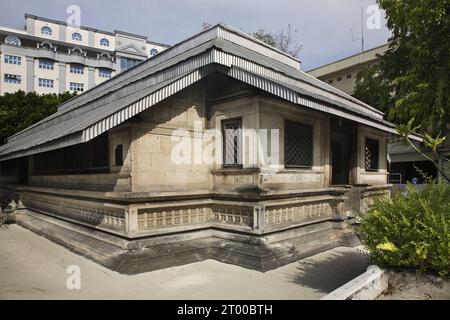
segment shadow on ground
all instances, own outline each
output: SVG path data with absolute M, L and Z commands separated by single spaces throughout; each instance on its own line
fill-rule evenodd
M 367 255 L 359 251 L 342 249 L 337 252 L 331 252 L 318 259 L 314 259 L 308 258 L 298 262 L 295 273 L 287 274 L 291 282 L 304 286 L 328 293 L 334 290 L 363 273 L 367 270 L 369 263 Z

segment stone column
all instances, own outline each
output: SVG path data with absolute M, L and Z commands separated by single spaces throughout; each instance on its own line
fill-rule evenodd
M 26 56 L 26 91 L 29 92 L 34 91 L 34 76 L 35 78 L 34 69 L 34 57 Z
M 66 90 L 66 63 L 60 62 L 58 64 L 58 70 L 59 74 L 58 77 L 59 93 L 64 93 Z
M 263 205 L 255 205 L 253 211 L 253 224 L 252 229 L 256 229 L 260 230 L 264 229 L 265 225 L 265 206 Z
M 62 24 L 59 24 L 59 40 L 62 41 L 66 41 L 66 25 Z
M 95 68 L 93 67 L 88 67 L 88 89 L 90 89 L 94 87 L 95 85 Z
M 35 31 L 34 29 L 35 27 L 34 23 L 34 19 L 31 17 L 27 17 L 26 20 L 26 28 L 27 34 L 34 35 Z
M 127 234 L 132 234 L 137 232 L 138 230 L 138 210 L 132 207 L 129 207 L 125 212 L 125 230 Z
M 88 44 L 90 47 L 94 47 L 95 45 L 95 33 L 91 30 L 89 30 L 88 33 Z

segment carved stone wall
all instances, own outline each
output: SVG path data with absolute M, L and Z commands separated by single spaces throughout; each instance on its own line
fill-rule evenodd
M 312 196 L 308 194 L 302 197 L 278 199 L 250 202 L 246 202 L 228 199 L 222 200 L 208 198 L 193 200 L 183 200 L 173 201 L 114 204 L 102 199 L 91 198 L 88 194 L 81 194 L 73 197 L 62 194 L 52 194 L 30 190 L 19 190 L 18 196 L 24 208 L 87 224 L 95 228 L 107 229 L 135 237 L 140 233 L 153 231 L 165 233 L 169 227 L 172 232 L 176 232 L 194 228 L 220 227 L 225 229 L 254 232 L 273 232 L 290 224 L 312 223 L 329 219 L 333 219 L 342 213 L 342 203 L 346 197 L 331 195 L 320 195 Z
M 34 194 L 25 192 L 21 194 L 21 200 L 26 208 L 33 209 L 58 216 L 78 221 L 89 224 L 93 226 L 99 226 L 105 228 L 124 231 L 125 229 L 125 210 L 120 208 L 108 207 L 103 203 L 74 199 L 63 197 Z
M 376 198 L 377 199 L 378 199 L 382 197 L 390 197 L 390 186 L 385 188 L 368 189 L 362 193 L 361 202 L 361 212 L 363 213 L 367 212 L 373 204 Z
M 331 217 L 333 210 L 333 206 L 334 200 L 326 200 L 309 203 L 295 203 L 287 205 L 279 206 L 271 206 L 266 208 L 265 215 L 265 223 L 267 226 L 281 224 L 291 222 L 299 222 L 312 220 L 314 219 Z
M 164 208 L 144 208 L 138 209 L 138 231 L 149 230 L 178 225 L 195 224 L 210 222 L 216 222 L 251 227 L 253 224 L 253 207 L 210 204 L 199 206 L 193 206 L 189 207 L 183 206 Z

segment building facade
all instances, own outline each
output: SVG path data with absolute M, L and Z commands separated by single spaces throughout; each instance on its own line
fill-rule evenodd
M 40 94 L 69 92 L 83 92 L 97 85 L 119 73 L 167 49 L 168 45 L 158 43 L 148 40 L 146 36 L 137 35 L 117 30 L 110 32 L 82 26 L 72 26 L 64 22 L 25 14 L 26 21 L 25 30 L 0 27 L 0 94 L 22 90 L 28 92 L 34 91 Z
M 356 244 L 350 225 L 355 212 L 364 212 L 375 198 L 389 194 L 390 187 L 387 183 L 387 135 L 396 131 L 392 124 L 384 120 L 381 112 L 301 71 L 299 61 L 231 27 L 219 24 L 178 44 L 137 66 L 60 105 L 56 113 L 10 138 L 0 149 L 0 199 L 12 207 L 16 205 L 16 222 L 102 264 L 123 273 L 136 273 L 211 258 L 263 271 L 269 270 L 304 257 L 336 246 Z
M 327 83 L 348 94 L 353 94 L 356 83 L 357 74 L 362 70 L 375 64 L 379 61 L 379 56 L 384 54 L 388 49 L 390 45 L 386 44 L 345 58 L 308 71 L 309 74 Z

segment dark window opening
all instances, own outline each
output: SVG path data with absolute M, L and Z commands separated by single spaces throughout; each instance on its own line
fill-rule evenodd
M 223 146 L 223 163 L 224 167 L 242 167 L 242 122 L 240 118 L 238 119 L 234 119 L 226 120 L 222 122 Z
M 356 165 L 356 128 L 354 123 L 342 119 L 332 117 L 330 126 L 331 130 L 331 135 L 330 139 L 331 143 L 330 149 L 331 177 L 331 185 L 345 185 L 350 183 L 354 183 L 355 180 L 353 175 L 352 170 Z
M 37 174 L 79 173 L 88 172 L 104 172 L 108 170 L 108 134 L 103 134 L 88 142 L 39 154 L 34 156 L 34 173 Z
M 408 182 L 412 182 L 413 180 L 417 180 L 419 184 L 426 182 L 419 170 L 434 179 L 437 178 L 438 174 L 437 170 L 431 161 L 415 161 L 413 162 L 393 162 L 390 164 L 389 177 L 389 183 L 400 184 L 404 184 Z
M 374 139 L 366 138 L 365 143 L 365 167 L 366 171 L 377 171 L 379 168 L 379 141 Z
M 17 163 L 16 159 L 11 159 L 13 160 L 8 160 L 0 162 L 0 171 L 2 176 L 14 176 L 16 175 Z
M 116 144 L 115 151 L 115 165 L 118 166 L 122 166 L 123 164 L 123 145 L 121 144 L 117 145 Z
M 338 82 L 342 80 L 342 77 L 337 77 L 337 80 Z
M 288 167 L 307 168 L 311 168 L 313 164 L 313 127 L 312 125 L 297 123 L 286 121 L 285 124 L 285 166 Z

